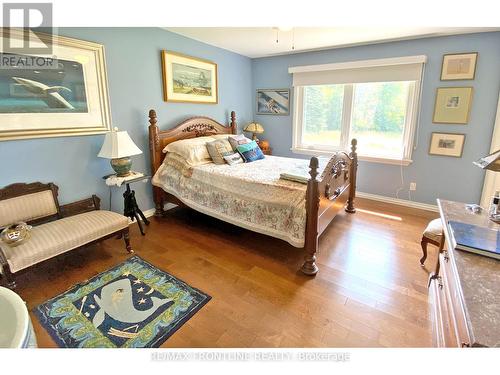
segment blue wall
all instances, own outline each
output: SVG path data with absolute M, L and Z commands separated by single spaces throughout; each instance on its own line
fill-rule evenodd
M 434 204 L 437 197 L 469 202 L 478 202 L 481 194 L 484 172 L 470 163 L 489 151 L 500 85 L 500 32 L 423 39 L 379 44 L 250 60 L 245 57 L 157 28 L 63 28 L 58 30 L 61 35 L 102 43 L 105 47 L 113 125 L 126 130 L 145 154 L 133 157 L 134 170 L 149 172 L 149 153 L 147 139 L 147 112 L 151 107 L 157 110 L 160 127 L 166 130 L 188 116 L 207 115 L 222 122 L 228 120 L 230 110 L 235 110 L 240 127 L 254 119 L 262 123 L 267 131 L 262 138 L 268 138 L 276 155 L 299 157 L 306 156 L 291 153 L 292 116 L 255 116 L 255 89 L 292 87 L 288 67 L 293 66 L 423 54 L 428 56 L 424 82 L 421 120 L 417 146 L 412 157 L 415 162 L 403 169 L 406 187 L 414 180 L 417 184 L 417 191 L 412 194 L 413 201 Z M 100 177 L 111 172 L 108 161 L 96 157 L 103 140 L 103 135 L 0 142 L 0 158 L 3 162 L 0 186 L 20 181 L 52 181 L 60 186 L 60 201 L 65 203 L 97 193 L 104 200 L 103 206 L 108 207 L 108 190 Z M 219 105 L 209 105 L 162 102 L 160 52 L 163 48 L 216 61 L 219 71 Z M 432 124 L 435 89 L 440 86 L 465 86 L 474 86 L 473 105 L 469 125 L 442 125 Z M 359 175 L 359 191 L 393 197 L 400 186 L 400 167 L 361 161 Z M 440 81 L 441 60 L 444 53 L 479 51 L 476 78 L 472 81 Z M 463 155 L 460 159 L 427 155 L 431 132 L 462 132 L 467 135 Z M 135 184 L 139 205 L 145 210 L 153 207 L 150 184 Z M 120 211 L 122 207 L 121 189 L 114 189 L 113 209 Z M 399 197 L 407 198 L 403 191 Z
M 412 199 L 419 202 L 434 204 L 437 197 L 460 201 L 479 203 L 485 173 L 471 163 L 489 151 L 500 86 L 500 33 L 496 32 L 395 42 L 257 59 L 252 60 L 254 97 L 255 103 L 255 88 L 281 88 L 292 87 L 292 78 L 288 71 L 288 67 L 295 66 L 414 55 L 428 55 L 428 62 L 425 69 L 420 126 L 417 142 L 417 148 L 412 154 L 413 163 L 403 169 L 406 190 L 413 181 L 417 183 L 417 191 L 412 193 Z M 470 120 L 468 125 L 432 124 L 436 88 L 441 86 L 474 86 L 474 95 Z M 358 191 L 391 197 L 395 197 L 396 190 L 401 186 L 401 167 L 398 166 L 361 161 L 359 170 Z M 255 120 L 263 124 L 266 131 L 262 137 L 269 140 L 275 155 L 295 157 L 306 157 L 291 152 L 292 136 L 292 116 L 255 116 Z M 443 54 L 450 53 L 473 52 L 478 51 L 479 55 L 475 79 L 467 81 L 440 81 L 440 73 Z M 466 139 L 462 158 L 432 156 L 427 153 L 432 132 L 466 133 Z M 403 199 L 408 199 L 408 194 L 403 191 L 398 196 Z
M 59 34 L 103 44 L 105 48 L 113 125 L 127 131 L 144 154 L 133 157 L 133 170 L 149 172 L 149 154 L 147 129 L 149 108 L 156 109 L 160 128 L 167 129 L 189 116 L 204 115 L 209 116 L 221 122 L 227 122 L 231 110 L 235 110 L 240 126 L 252 119 L 252 107 L 251 60 L 238 54 L 204 44 L 158 28 L 59 28 Z M 67 137 L 0 142 L 0 157 L 3 167 L 0 176 L 0 187 L 11 183 L 32 181 L 55 182 L 60 188 L 60 202 L 65 203 L 83 198 L 95 193 L 103 199 L 102 206 L 107 209 L 109 192 L 101 176 L 112 172 L 109 161 L 96 156 L 103 142 L 104 135 Z M 162 82 L 160 52 L 165 49 L 211 60 L 218 64 L 219 80 L 219 105 L 204 104 L 167 103 L 162 100 Z M 150 184 L 134 184 L 139 204 L 144 211 L 153 207 Z M 122 189 L 114 188 L 113 210 L 122 211 Z

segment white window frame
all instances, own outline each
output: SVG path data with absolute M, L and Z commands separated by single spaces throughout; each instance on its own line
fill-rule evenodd
M 298 154 L 315 155 L 326 155 L 328 156 L 337 151 L 348 151 L 350 143 L 350 130 L 352 114 L 352 107 L 354 96 L 354 88 L 356 83 L 344 84 L 344 93 L 340 143 L 340 147 L 336 147 L 321 145 L 305 145 L 301 143 L 302 138 L 304 109 L 303 104 L 304 86 L 294 86 L 294 92 L 292 146 L 291 151 Z M 358 158 L 365 161 L 388 164 L 404 165 L 406 166 L 412 163 L 411 155 L 414 148 L 414 141 L 418 126 L 421 92 L 421 88 L 423 80 L 423 68 L 422 75 L 419 81 L 410 81 L 407 108 L 403 133 L 403 154 L 401 158 L 396 158 L 376 156 L 364 155 L 362 150 L 358 149 L 359 154 Z M 331 69 L 352 68 L 368 67 L 384 65 L 395 65 L 408 63 L 416 59 L 421 59 L 426 60 L 425 56 L 406 57 L 374 60 L 360 61 L 349 63 L 326 64 L 324 65 L 290 68 L 288 72 L 303 71 L 318 71 Z

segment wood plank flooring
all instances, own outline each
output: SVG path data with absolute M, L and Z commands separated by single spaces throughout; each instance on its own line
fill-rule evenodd
M 135 223 L 131 227 L 133 249 L 145 260 L 211 295 L 213 299 L 164 343 L 164 347 L 423 347 L 431 345 L 431 332 L 428 317 L 427 278 L 436 261 L 436 251 L 430 246 L 426 269 L 419 266 L 421 233 L 429 220 L 439 215 L 434 213 L 358 199 L 357 206 L 360 210 L 354 215 L 343 213 L 338 216 L 321 237 L 318 261 L 320 271 L 316 277 L 307 277 L 297 271 L 302 262 L 303 252 L 283 242 L 236 227 L 188 209 L 172 209 L 166 218 L 152 219 L 146 236 L 140 236 Z M 111 240 L 67 255 L 19 276 L 17 292 L 27 301 L 29 309 L 128 258 L 121 240 Z M 56 347 L 55 343 L 32 315 L 39 347 Z

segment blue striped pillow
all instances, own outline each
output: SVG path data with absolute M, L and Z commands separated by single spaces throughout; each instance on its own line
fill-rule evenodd
M 243 158 L 246 163 L 251 162 L 262 159 L 265 157 L 257 143 L 255 141 L 251 141 L 251 142 L 237 146 L 236 149 L 240 154 Z

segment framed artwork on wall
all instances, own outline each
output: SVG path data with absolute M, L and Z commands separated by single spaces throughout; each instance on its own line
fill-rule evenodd
M 476 64 L 478 56 L 477 52 L 472 53 L 452 54 L 443 55 L 443 58 L 441 74 L 441 81 L 450 80 L 473 80 L 475 76 Z
M 465 134 L 447 133 L 440 133 L 432 132 L 429 150 L 429 154 L 436 155 L 456 157 L 460 158 L 462 155 L 465 139 Z
M 163 86 L 164 100 L 170 102 L 184 102 L 214 104 L 218 103 L 218 87 L 217 64 L 213 62 L 168 51 L 162 51 L 162 64 Z
M 38 33 L 39 44 L 44 44 L 51 52 L 42 54 L 34 48 L 22 44 L 26 37 L 23 30 L 0 29 L 0 35 L 2 39 L 0 79 L 0 140 L 28 138 L 84 135 L 106 133 L 111 129 L 111 123 L 104 46 L 99 44 L 60 36 Z M 16 41 L 24 46 L 22 52 L 13 52 L 9 46 Z
M 289 115 L 290 107 L 290 89 L 258 89 L 256 93 L 256 113 L 260 115 Z
M 472 100 L 473 88 L 471 87 L 439 87 L 436 92 L 435 106 L 433 118 L 433 123 L 463 124 L 468 124 Z

